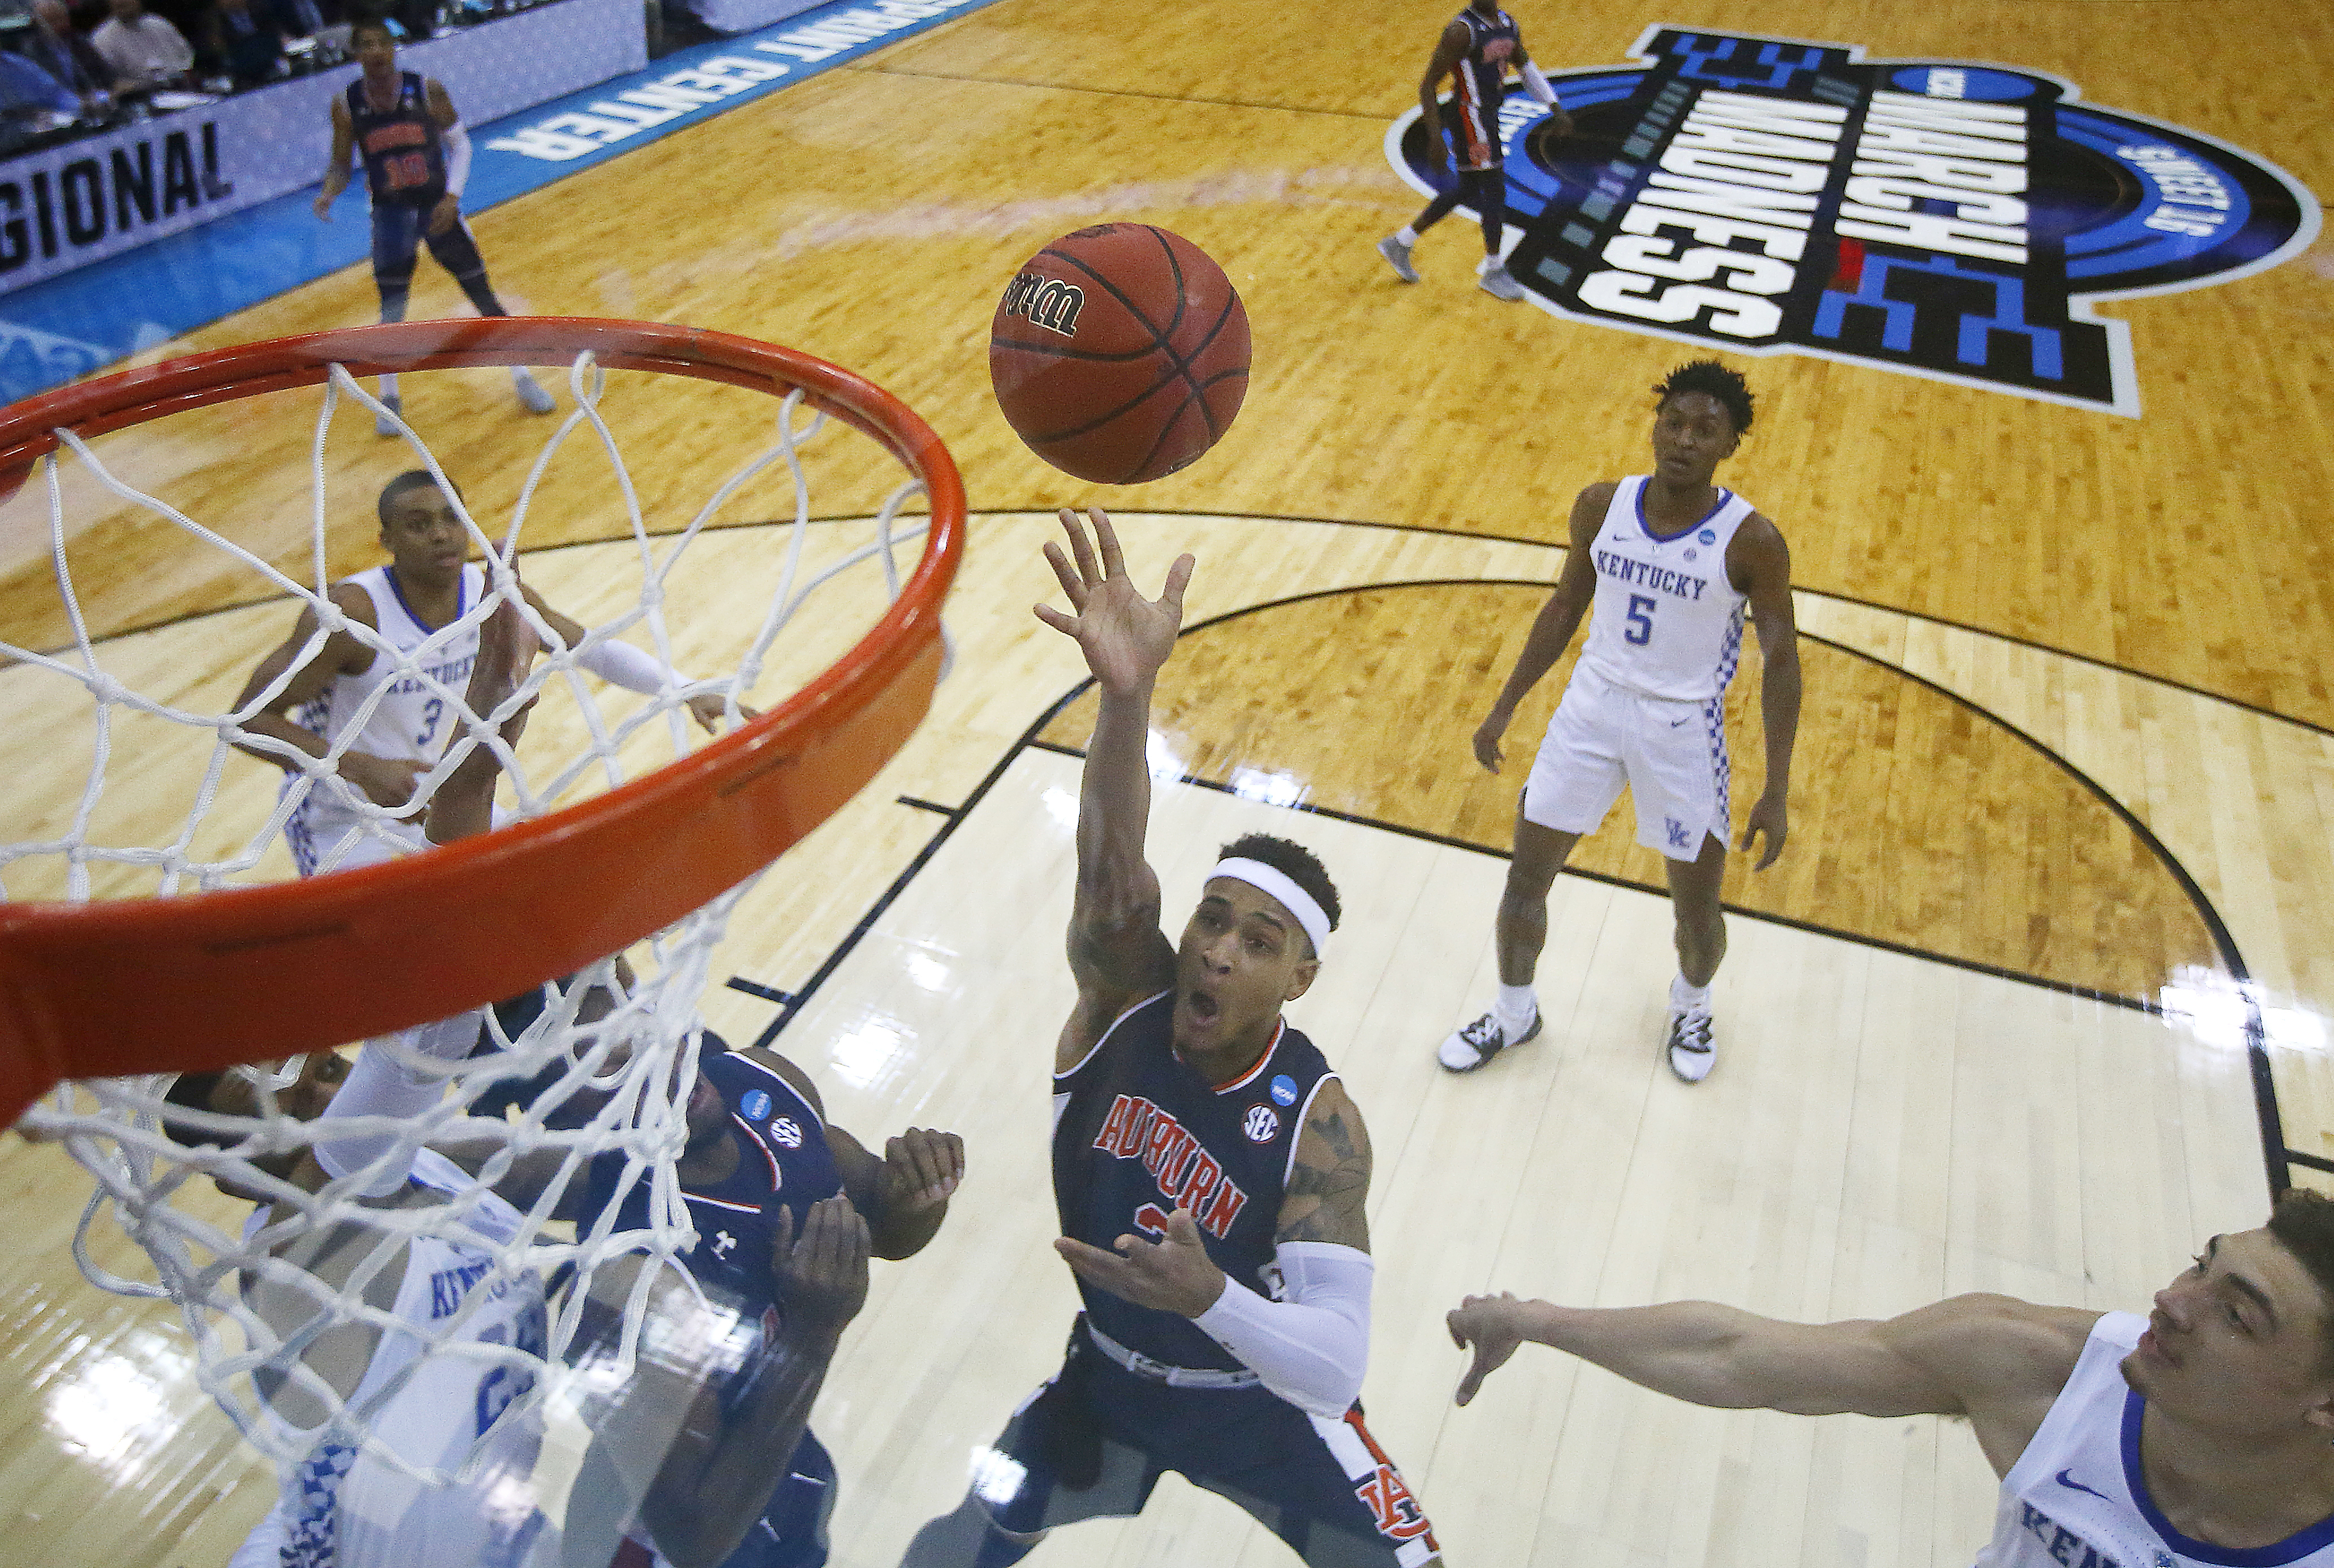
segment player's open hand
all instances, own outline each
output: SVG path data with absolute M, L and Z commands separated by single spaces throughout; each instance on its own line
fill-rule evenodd
M 709 734 L 717 734 L 727 709 L 726 700 L 720 694 L 704 693 L 686 699 L 685 705 L 696 723 Z M 742 702 L 738 705 L 742 720 L 750 720 L 760 717 L 760 710 Z
M 1473 753 L 1480 765 L 1493 774 L 1499 774 L 1504 759 L 1503 751 L 1500 744 L 1511 719 L 1511 714 L 1506 710 L 1495 707 L 1474 733 L 1472 743 Z
M 478 649 L 465 696 L 465 704 L 474 715 L 486 718 L 522 687 L 542 642 L 522 612 L 516 594 L 498 605 L 480 627 Z M 506 743 L 516 745 L 536 698 L 531 697 L 504 722 L 500 733 Z
M 1462 1407 L 1471 1402 L 1487 1376 L 1511 1358 L 1525 1338 L 1519 1321 L 1520 1309 L 1526 1304 L 1509 1292 L 1495 1296 L 1480 1295 L 1466 1297 L 1460 1307 L 1447 1313 L 1446 1323 L 1453 1342 L 1460 1349 L 1473 1349 L 1474 1356 L 1456 1391 L 1456 1403 Z
M 1155 1244 L 1132 1233 L 1117 1237 L 1114 1254 L 1069 1237 L 1058 1237 L 1054 1246 L 1079 1277 L 1135 1304 L 1197 1318 L 1213 1306 L 1226 1285 L 1226 1276 L 1208 1255 L 1191 1211 L 1181 1207 L 1166 1218 L 1161 1240 Z
M 372 804 L 387 808 L 404 806 L 411 800 L 418 779 L 426 765 L 413 759 L 391 759 L 352 751 L 343 755 L 337 768 L 340 776 L 358 788 Z
M 1145 601 L 1129 576 L 1115 533 L 1106 515 L 1099 507 L 1088 509 L 1096 537 L 1092 544 L 1076 515 L 1066 508 L 1058 513 L 1072 551 L 1066 557 L 1058 544 L 1048 543 L 1044 552 L 1075 614 L 1066 614 L 1041 603 L 1034 611 L 1042 622 L 1078 640 L 1089 668 L 1107 693 L 1123 694 L 1140 689 L 1153 677 L 1172 652 L 1183 614 L 1183 595 L 1194 565 L 1194 557 L 1184 553 L 1170 567 L 1160 599 Z
M 1760 872 L 1774 862 L 1782 851 L 1788 838 L 1788 814 L 1785 801 L 1779 795 L 1769 794 L 1761 796 L 1751 811 L 1738 847 L 1742 852 L 1750 852 L 1757 837 L 1764 834 L 1766 841 L 1764 850 L 1752 869 Z
M 863 1307 L 869 1284 L 870 1233 L 864 1220 L 846 1197 L 838 1194 L 809 1207 L 799 1239 L 795 1237 L 792 1210 L 781 1205 L 772 1252 L 772 1264 L 786 1324 L 811 1332 L 839 1332 Z
M 314 214 L 322 221 L 330 222 L 333 194 L 324 193 L 318 196 L 312 204 Z
M 952 1132 L 911 1128 L 903 1135 L 887 1140 L 879 1192 L 881 1209 L 886 1220 L 920 1217 L 944 1207 L 963 1179 L 964 1147 L 961 1137 Z

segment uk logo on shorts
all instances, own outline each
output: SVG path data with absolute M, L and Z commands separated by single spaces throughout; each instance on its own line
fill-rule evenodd
M 2271 267 L 2304 251 L 2320 229 L 2320 205 L 2306 187 L 2263 159 L 2203 133 L 2083 102 L 2078 84 L 2046 72 L 1962 61 L 1866 59 L 1861 46 L 1654 24 L 1630 47 L 1631 64 L 1548 72 L 1574 130 L 1557 137 L 1548 110 L 1518 93 L 1499 115 L 1509 223 L 1523 230 L 1507 266 L 1541 307 L 1564 317 L 1734 352 L 1812 356 L 2129 417 L 2140 414 L 2138 379 L 2127 325 L 2097 313 L 2098 302 L 2209 286 Z M 1442 147 L 1429 148 L 1413 109 L 1390 129 L 1384 147 L 1398 174 L 1424 194 L 1449 189 L 1454 178 Z
M 804 1136 L 801 1127 L 790 1118 L 782 1117 L 771 1123 L 770 1130 L 774 1140 L 788 1150 L 800 1149 Z
M 1669 845 L 1673 848 L 1683 849 L 1690 846 L 1690 835 L 1685 824 L 1673 817 L 1664 816 L 1664 827 Z
M 1269 1086 L 1271 1098 L 1276 1104 L 1285 1108 L 1294 1103 L 1297 1094 L 1297 1087 L 1292 1078 L 1285 1073 L 1275 1077 Z
M 1279 1119 L 1270 1107 L 1259 1104 L 1251 1107 L 1246 1114 L 1243 1123 L 1244 1135 L 1252 1141 L 1259 1144 L 1270 1141 L 1276 1135 L 1279 1128 Z
M 742 1114 L 749 1121 L 760 1121 L 769 1115 L 773 1103 L 771 1097 L 765 1092 L 757 1089 L 747 1092 L 740 1100 L 739 1106 Z

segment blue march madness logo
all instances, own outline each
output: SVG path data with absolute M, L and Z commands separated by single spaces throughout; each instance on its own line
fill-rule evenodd
M 1554 313 L 1741 352 L 1810 354 L 2136 417 L 2140 408 L 2126 324 L 2092 314 L 2096 301 L 2198 287 L 2271 267 L 2310 245 L 2320 220 L 2313 196 L 2279 168 L 2202 134 L 2079 103 L 2075 84 L 2044 74 L 1970 63 L 1866 61 L 1855 46 L 1653 26 L 1629 52 L 1643 66 L 1550 72 L 1576 131 L 1558 139 L 1543 108 L 1519 93 L 1501 111 L 1512 274 Z M 1385 148 L 1399 174 L 1423 193 L 1447 189 L 1454 180 L 1446 150 L 1427 149 L 1413 109 L 1389 130 Z

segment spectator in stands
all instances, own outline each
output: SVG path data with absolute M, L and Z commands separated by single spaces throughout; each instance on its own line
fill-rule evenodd
M 146 12 L 140 0 L 109 0 L 110 19 L 94 31 L 91 42 L 112 70 L 115 92 L 136 92 L 182 82 L 193 63 L 193 51 L 179 30 L 164 18 Z
M 273 5 L 263 11 L 255 9 L 248 0 L 216 0 L 205 16 L 205 45 L 214 67 L 230 77 L 237 90 L 259 85 L 274 78 L 283 67 L 285 36 Z
M 270 8 L 279 28 L 287 38 L 311 37 L 339 19 L 339 5 L 333 0 L 275 0 Z
M 100 118 L 111 106 L 109 87 L 114 74 L 104 59 L 73 27 L 63 0 L 34 0 L 30 11 L 33 25 L 25 34 L 21 47 L 23 54 L 77 97 L 84 118 Z

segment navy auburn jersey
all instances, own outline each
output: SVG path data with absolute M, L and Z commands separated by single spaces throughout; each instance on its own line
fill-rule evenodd
M 1180 1207 L 1191 1210 L 1210 1259 L 1233 1279 L 1277 1298 L 1274 1243 L 1283 1196 L 1306 1115 L 1321 1083 L 1336 1076 L 1309 1038 L 1279 1020 L 1272 1042 L 1255 1066 L 1233 1082 L 1212 1085 L 1172 1048 L 1172 990 L 1142 1002 L 1118 1017 L 1084 1060 L 1055 1079 L 1054 1180 L 1063 1234 L 1108 1251 L 1122 1234 L 1160 1235 L 1169 1213 Z M 1172 1366 L 1236 1370 L 1244 1364 L 1180 1313 L 1138 1306 L 1080 1279 L 1078 1284 L 1091 1324 L 1127 1347 Z
M 371 198 L 376 204 L 434 206 L 445 194 L 446 173 L 440 130 L 429 111 L 423 76 L 409 71 L 400 74 L 397 100 L 389 110 L 371 108 L 362 75 L 349 85 L 345 96 L 357 149 L 363 162 Z
M 1459 14 L 1458 21 L 1469 30 L 1471 45 L 1454 71 L 1452 139 L 1463 168 L 1479 169 L 1497 166 L 1501 160 L 1499 118 L 1505 90 L 1504 76 L 1509 64 L 1520 50 L 1519 30 L 1509 14 L 1499 11 L 1495 20 L 1486 20 L 1471 6 Z
M 733 1053 L 719 1036 L 707 1030 L 700 1049 L 699 1067 L 723 1097 L 739 1158 L 729 1178 L 707 1187 L 682 1187 L 681 1193 L 699 1240 L 680 1259 L 719 1304 L 732 1306 L 747 1321 L 759 1319 L 776 1300 L 772 1266 L 778 1208 L 790 1209 L 796 1236 L 801 1234 L 810 1206 L 842 1191 L 844 1186 L 819 1115 L 783 1075 L 746 1055 Z M 592 1173 L 593 1210 L 603 1207 L 624 1167 L 624 1155 L 614 1153 L 596 1158 Z M 642 1180 L 629 1190 L 617 1217 L 618 1228 L 645 1228 L 648 1216 L 648 1187 Z

